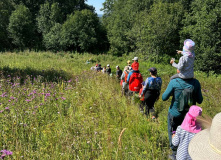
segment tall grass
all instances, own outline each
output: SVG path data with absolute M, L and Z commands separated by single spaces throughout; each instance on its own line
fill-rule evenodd
M 110 64 L 114 73 L 116 65 L 124 66 L 127 60 L 134 58 L 127 56 L 118 58 L 108 55 L 74 54 L 60 53 L 55 54 L 49 53 L 34 53 L 24 52 L 19 54 L 13 53 L 5 53 L 0 55 L 0 69 L 2 74 L 2 78 L 0 84 L 0 115 L 1 119 L 0 124 L 0 149 L 6 149 L 13 152 L 12 156 L 5 157 L 9 159 L 119 159 L 166 159 L 169 152 L 167 130 L 167 110 L 171 101 L 164 102 L 160 99 L 155 106 L 158 117 L 157 121 L 153 121 L 139 112 L 138 104 L 133 102 L 130 98 L 121 96 L 120 87 L 119 83 L 114 77 L 110 77 L 105 74 L 91 72 L 89 68 L 97 62 L 104 65 Z M 200 72 L 196 72 L 196 78 L 201 82 L 204 98 L 204 102 L 200 105 L 203 109 L 203 113 L 212 116 L 221 111 L 220 107 L 221 77 L 217 75 L 210 75 L 208 78 L 206 74 Z M 170 65 L 163 65 L 144 62 L 141 59 L 140 64 L 141 72 L 146 79 L 148 75 L 147 69 L 153 66 L 159 69 L 159 74 L 163 80 L 162 92 L 164 92 L 169 81 L 169 77 L 176 72 Z M 93 63 L 87 64 L 85 63 L 89 58 Z

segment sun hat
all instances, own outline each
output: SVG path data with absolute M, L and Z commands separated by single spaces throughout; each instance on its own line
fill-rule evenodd
M 183 54 L 186 54 L 194 56 L 195 55 L 194 50 L 195 46 L 195 42 L 190 39 L 186 39 L 184 42 L 183 50 Z
M 192 159 L 197 160 L 221 160 L 221 112 L 217 114 L 216 114 L 212 121 L 212 123 L 211 127 L 200 132 L 195 135 L 190 142 L 188 149 L 188 151 Z
M 117 64 L 116 69 L 120 67 L 118 66 Z
M 148 69 L 148 71 L 154 74 L 157 73 L 157 69 L 154 67 L 150 67 L 152 68 Z
M 138 58 L 139 57 L 135 57 L 131 60 L 136 60 L 137 62 Z
M 107 67 L 110 67 L 109 63 L 108 65 L 107 63 Z
M 187 48 L 187 50 L 192 52 L 194 50 L 195 46 L 195 42 L 190 39 L 186 39 L 184 42 L 184 46 L 186 50 Z
M 183 121 L 181 125 L 181 128 L 189 132 L 193 133 L 197 133 L 201 131 L 202 130 L 201 126 L 197 123 L 196 122 L 196 117 L 200 116 L 202 113 L 202 108 L 198 106 L 194 105 L 192 106 L 191 106 Z
M 128 59 L 127 64 L 130 64 L 132 62 L 129 60 Z

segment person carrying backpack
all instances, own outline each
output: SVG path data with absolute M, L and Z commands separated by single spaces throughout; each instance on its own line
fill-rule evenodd
M 135 64 L 132 68 L 133 70 L 129 72 L 127 79 L 127 83 L 129 84 L 129 91 L 132 92 L 139 92 L 142 87 L 143 78 L 138 69 L 138 66 L 136 65 Z
M 123 81 L 122 86 L 122 93 L 124 93 L 124 95 L 127 91 L 128 90 L 127 79 L 129 72 L 129 67 L 127 66 L 125 66 L 124 71 L 121 76 L 121 80 Z
M 196 105 L 196 103 L 202 104 L 203 99 L 201 91 L 201 86 L 198 80 L 196 79 L 186 79 L 186 80 L 179 78 L 175 78 L 177 79 L 172 79 L 169 83 L 166 90 L 163 94 L 162 96 L 162 100 L 164 101 L 168 100 L 171 95 L 172 99 L 171 104 L 169 108 L 168 115 L 168 132 L 170 147 L 171 148 L 173 152 L 169 157 L 170 159 L 174 159 L 175 160 L 177 147 L 175 147 L 172 143 L 172 132 L 176 130 L 179 125 L 183 122 L 185 116 L 188 111 L 190 106 L 192 105 Z
M 149 71 L 151 76 L 146 79 L 145 84 L 143 88 L 142 93 L 140 95 L 140 99 L 144 94 L 144 100 L 146 108 L 145 110 L 145 114 L 147 115 L 151 113 L 152 117 L 152 119 L 155 119 L 155 115 L 154 104 L 159 97 L 161 89 L 162 83 L 162 81 L 160 77 L 157 77 L 157 69 L 155 67 L 151 67 L 148 71 Z

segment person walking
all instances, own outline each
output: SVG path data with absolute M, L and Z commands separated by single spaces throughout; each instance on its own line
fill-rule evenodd
M 202 104 L 203 99 L 201 91 L 201 86 L 198 80 L 196 79 L 186 79 L 186 80 L 179 78 L 175 78 L 177 79 L 172 79 L 169 83 L 166 90 L 163 94 L 162 96 L 162 100 L 164 101 L 168 100 L 171 95 L 172 97 L 172 99 L 170 107 L 169 107 L 167 123 L 168 123 L 168 132 L 170 148 L 172 149 L 173 153 L 170 155 L 169 156 L 170 159 L 175 159 L 177 148 L 177 147 L 172 144 L 172 132 L 176 130 L 179 125 L 183 122 L 185 116 L 188 111 L 188 108 L 183 108 L 183 110 L 180 110 L 182 104 L 179 102 L 183 102 L 181 98 L 179 98 L 183 95 L 182 93 L 188 89 L 193 88 L 191 99 L 192 103 L 192 105 L 196 105 L 196 103 Z
M 145 110 L 145 114 L 148 115 L 151 113 L 152 119 L 155 119 L 155 113 L 154 104 L 159 97 L 161 89 L 162 83 L 162 81 L 160 77 L 157 77 L 157 70 L 154 66 L 147 70 L 150 72 L 150 77 L 147 78 L 144 84 L 145 84 L 143 88 L 142 92 L 139 97 L 141 98 L 144 94 L 144 100 L 146 109 Z
M 106 74 L 107 73 L 109 76 L 111 73 L 111 69 L 109 64 L 107 64 Z
M 202 115 L 202 108 L 194 105 L 190 107 L 189 111 L 186 115 L 181 125 L 177 127 L 176 132 L 173 136 L 172 140 L 172 144 L 175 146 L 178 146 L 176 158 L 176 160 L 191 160 L 191 158 L 188 152 L 188 147 L 191 140 L 194 136 L 202 130 L 201 126 L 198 122 L 197 124 L 197 117 Z
M 118 80 L 120 80 L 122 73 L 122 71 L 119 66 L 116 66 L 117 71 L 116 72 L 116 76 Z
M 121 80 L 123 81 L 122 84 L 122 94 L 125 95 L 126 94 L 128 90 L 127 77 L 129 73 L 129 67 L 127 66 L 125 66 L 124 70 L 121 76 Z

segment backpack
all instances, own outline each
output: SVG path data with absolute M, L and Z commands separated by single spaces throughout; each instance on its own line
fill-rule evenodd
M 139 92 L 142 87 L 142 84 L 141 84 L 143 81 L 142 75 L 139 73 L 136 72 L 132 73 L 132 74 L 129 81 L 129 90 L 132 91 Z
M 124 82 L 127 82 L 128 73 L 125 71 L 124 70 L 125 77 Z
M 177 110 L 180 112 L 184 111 L 188 112 L 188 111 L 191 105 L 192 107 L 193 103 L 193 97 L 194 85 L 189 86 L 191 87 L 185 88 L 181 85 L 179 81 L 176 80 L 180 85 L 183 89 L 181 92 L 181 93 L 178 99 L 178 103 Z

